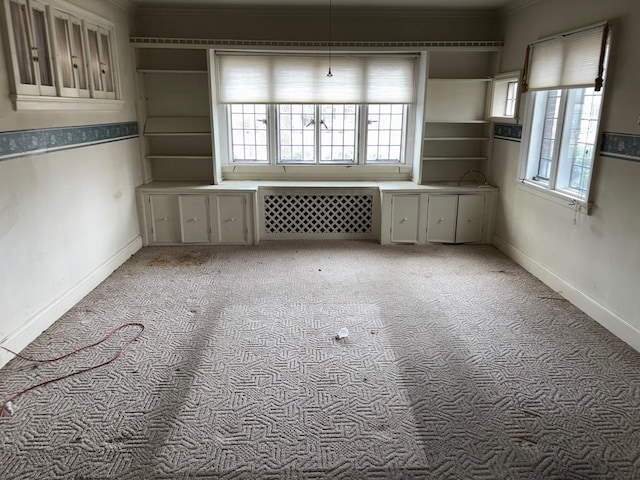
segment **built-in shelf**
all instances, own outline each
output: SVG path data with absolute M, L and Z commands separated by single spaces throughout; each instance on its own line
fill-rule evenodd
M 210 135 L 211 132 L 210 117 L 148 117 L 145 124 L 144 131 L 144 136 L 155 136 L 153 135 L 172 136 L 199 135 Z

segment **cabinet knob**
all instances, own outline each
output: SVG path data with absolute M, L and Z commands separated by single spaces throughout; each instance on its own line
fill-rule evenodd
M 163 217 L 165 218 L 161 218 L 157 220 L 158 222 L 163 221 L 167 221 L 169 220 L 168 217 Z
M 440 223 L 444 221 L 445 219 L 444 217 L 440 217 L 437 222 L 438 223 Z
M 401 221 L 401 222 L 405 222 L 408 221 L 408 217 L 404 217 Z
M 468 221 L 469 223 L 473 221 L 473 218 L 469 217 L 471 218 L 468 218 Z
M 228 219 L 228 222 L 234 222 L 235 220 L 236 219 L 232 217 Z
M 195 217 L 188 220 L 190 222 L 196 222 L 199 220 L 197 219 L 199 218 Z

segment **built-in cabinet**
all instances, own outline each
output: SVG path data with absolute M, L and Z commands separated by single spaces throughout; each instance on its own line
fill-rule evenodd
M 390 243 L 418 243 L 420 239 L 420 212 L 421 194 L 417 193 L 409 193 L 407 194 L 396 194 L 391 196 L 390 201 Z
M 159 187 L 153 184 L 138 190 L 140 213 L 143 225 L 144 241 L 145 245 L 212 244 L 254 244 L 255 191 L 208 191 L 196 194 L 191 188 Z
M 381 244 L 394 243 L 490 243 L 493 230 L 495 203 L 497 199 L 497 189 L 490 187 L 473 188 L 445 187 L 408 187 L 403 190 L 394 187 L 382 190 Z
M 482 241 L 483 227 L 483 218 L 485 195 L 481 194 L 435 194 L 428 197 L 426 241 L 434 243 L 478 243 Z

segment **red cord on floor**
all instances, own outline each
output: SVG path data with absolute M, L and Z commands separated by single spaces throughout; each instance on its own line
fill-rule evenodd
M 21 359 L 32 362 L 45 363 L 52 363 L 64 359 L 88 349 L 99 345 L 103 343 L 119 331 L 131 326 L 135 326 L 140 328 L 140 332 L 134 337 L 125 343 L 114 357 L 100 364 L 79 370 L 66 375 L 49 380 L 29 387 L 21 391 L 14 395 L 1 406 L 0 413 L 0 420 L 4 415 L 7 410 L 7 406 L 28 392 L 40 387 L 53 383 L 93 370 L 103 367 L 117 360 L 124 352 L 129 345 L 137 340 L 142 334 L 145 328 L 144 324 L 138 323 L 126 323 L 110 331 L 106 336 L 94 343 L 80 348 L 62 356 L 51 359 L 37 359 L 26 357 L 1 346 L 0 347 Z

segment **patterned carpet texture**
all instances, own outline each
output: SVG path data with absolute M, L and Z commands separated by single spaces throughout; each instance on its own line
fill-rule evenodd
M 0 421 L 0 477 L 5 479 L 640 479 L 640 355 L 489 245 L 381 246 L 370 242 L 327 241 L 323 242 L 276 242 L 247 247 L 170 247 L 142 249 L 25 350 L 23 354 L 41 358 L 58 356 L 102 338 L 109 330 L 130 321 L 146 325 L 143 335 L 114 364 L 30 391 L 16 401 L 14 414 Z M 0 371 L 0 396 L 4 401 L 23 388 L 105 361 L 139 330 L 126 328 L 100 346 L 53 364 L 32 364 L 16 358 Z M 334 338 L 342 326 L 350 330 L 347 339 Z

